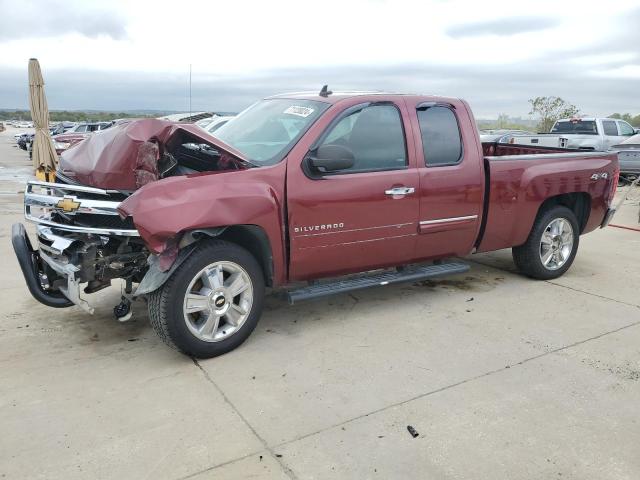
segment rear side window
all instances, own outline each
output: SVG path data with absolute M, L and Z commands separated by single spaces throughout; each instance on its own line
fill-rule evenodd
M 618 122 L 618 124 L 620 131 L 620 135 L 623 136 L 630 136 L 635 134 L 635 132 L 632 126 L 625 122 L 620 121 L 622 122 Z
M 437 166 L 454 165 L 461 161 L 463 151 L 460 130 L 456 117 L 453 111 L 449 108 L 441 106 L 434 106 L 424 109 L 419 109 L 417 112 L 421 133 L 425 163 L 426 166 Z
M 407 162 L 405 139 L 400 113 L 394 105 L 380 104 L 374 104 L 355 111 L 342 118 L 327 134 L 321 145 L 340 145 L 349 149 L 354 154 L 355 164 L 349 169 L 343 170 L 339 173 L 349 173 L 399 169 L 406 168 Z
M 617 130 L 615 121 L 602 121 L 604 135 L 611 136 L 618 136 L 618 132 Z

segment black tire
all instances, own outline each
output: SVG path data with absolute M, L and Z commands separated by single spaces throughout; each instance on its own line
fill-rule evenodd
M 257 325 L 263 309 L 265 291 L 263 271 L 255 258 L 245 249 L 235 244 L 220 240 L 208 240 L 202 242 L 176 270 L 161 288 L 149 294 L 148 310 L 152 327 L 162 340 L 168 345 L 190 356 L 198 358 L 209 358 L 224 354 L 236 348 L 246 340 Z M 214 342 L 204 341 L 194 335 L 188 328 L 183 308 L 186 291 L 190 283 L 199 272 L 208 265 L 219 261 L 232 262 L 242 267 L 250 277 L 253 289 L 253 302 L 247 318 L 237 331 L 227 338 Z
M 580 231 L 577 219 L 573 211 L 564 206 L 556 205 L 542 211 L 538 215 L 527 240 L 523 245 L 513 248 L 512 253 L 513 259 L 520 272 L 532 278 L 546 280 L 557 278 L 563 275 L 570 267 L 573 262 L 577 252 L 579 244 L 579 233 Z M 570 255 L 562 266 L 554 270 L 548 268 L 543 264 L 540 253 L 542 236 L 548 226 L 553 220 L 562 218 L 566 220 L 570 223 L 573 230 L 573 243 Z

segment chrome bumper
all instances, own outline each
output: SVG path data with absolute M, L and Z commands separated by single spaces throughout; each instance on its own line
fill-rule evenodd
M 40 258 L 53 270 L 61 277 L 66 280 L 66 285 L 58 287 L 64 296 L 87 312 L 93 314 L 94 310 L 80 295 L 81 289 L 80 282 L 77 278 L 76 272 L 80 270 L 79 266 L 75 265 L 69 261 L 66 250 L 75 242 L 82 241 L 80 238 L 73 238 L 63 237 L 54 233 L 50 227 L 39 225 L 36 227 L 39 244 L 38 253 Z M 81 237 L 81 235 L 76 235 L 76 237 Z
M 38 251 L 34 250 L 24 227 L 21 223 L 12 225 L 12 245 L 29 291 L 36 300 L 45 305 L 56 308 L 66 308 L 73 304 L 61 291 L 50 291 L 48 281 L 41 271 L 40 255 Z

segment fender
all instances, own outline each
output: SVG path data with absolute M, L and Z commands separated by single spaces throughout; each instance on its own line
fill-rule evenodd
M 143 186 L 119 205 L 121 215 L 131 217 L 144 242 L 153 254 L 159 255 L 169 248 L 175 248 L 184 232 L 237 225 L 256 225 L 266 233 L 272 250 L 274 284 L 284 283 L 286 275 L 284 240 L 284 186 L 286 163 L 282 162 L 271 167 L 262 167 L 243 170 L 197 174 L 168 178 Z

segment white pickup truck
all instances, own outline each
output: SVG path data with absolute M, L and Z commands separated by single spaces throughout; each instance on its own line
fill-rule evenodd
M 571 148 L 583 150 L 606 151 L 630 137 L 636 133 L 633 127 L 624 120 L 609 118 L 592 118 L 575 118 L 558 120 L 548 134 L 525 135 L 513 135 L 504 143 L 560 148 Z

